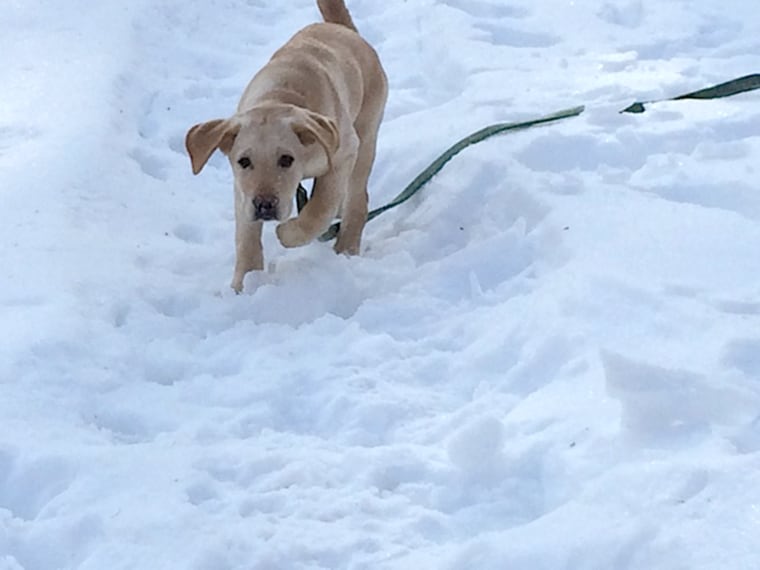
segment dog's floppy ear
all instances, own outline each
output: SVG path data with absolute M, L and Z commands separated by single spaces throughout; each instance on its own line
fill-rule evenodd
M 294 131 L 303 145 L 307 146 L 317 143 L 322 146 L 326 154 L 329 167 L 332 170 L 332 158 L 337 151 L 340 144 L 340 136 L 336 125 L 334 121 L 320 114 L 307 111 L 299 114 L 298 118 L 294 121 L 292 127 Z
M 187 133 L 185 141 L 186 148 L 191 159 L 193 173 L 197 175 L 203 168 L 213 153 L 217 148 L 227 155 L 230 151 L 240 128 L 239 124 L 226 120 L 217 119 L 193 126 Z

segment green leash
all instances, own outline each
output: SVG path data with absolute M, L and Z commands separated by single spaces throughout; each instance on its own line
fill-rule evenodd
M 506 132 L 523 129 L 580 115 L 585 110 L 582 106 L 558 112 L 538 119 L 523 122 L 495 124 L 484 128 L 461 140 L 447 150 L 437 158 L 421 173 L 399 194 L 390 203 L 368 212 L 367 221 L 371 220 L 388 210 L 398 206 L 408 200 L 424 186 L 455 156 L 466 148 L 492 137 Z M 320 241 L 329 241 L 337 236 L 340 226 L 340 222 L 336 222 L 320 237 Z
M 578 116 L 584 112 L 585 106 L 579 106 L 524 122 L 495 124 L 482 129 L 457 142 L 437 158 L 399 194 L 387 204 L 368 212 L 367 221 L 371 220 L 388 210 L 398 206 L 408 200 L 430 181 L 455 156 L 468 147 L 500 134 L 529 128 Z M 718 99 L 754 90 L 760 89 L 760 74 L 753 74 L 714 86 L 668 99 L 640 102 L 636 102 L 620 112 L 641 114 L 646 111 L 645 105 L 665 101 L 673 101 L 687 99 Z M 308 193 L 300 183 L 296 195 L 299 214 L 308 201 Z M 340 222 L 335 222 L 318 240 L 328 241 L 336 237 L 340 228 Z
M 760 88 L 760 74 L 752 74 L 710 87 L 675 97 L 667 99 L 639 102 L 635 102 L 620 113 L 629 113 L 640 114 L 646 111 L 645 105 L 653 103 L 668 101 L 674 101 L 688 99 L 702 100 L 724 98 L 750 91 L 755 90 Z
M 584 111 L 584 107 L 580 106 L 528 121 L 516 123 L 502 123 L 489 126 L 482 129 L 461 140 L 447 150 L 437 158 L 400 193 L 390 203 L 368 212 L 367 221 L 371 220 L 388 210 L 398 206 L 408 200 L 424 186 L 455 156 L 466 148 L 492 137 L 506 132 L 523 129 L 580 115 Z M 296 196 L 299 213 L 308 201 L 308 195 L 306 189 L 300 184 Z M 335 222 L 318 240 L 323 241 L 328 241 L 336 237 L 340 228 L 340 222 Z

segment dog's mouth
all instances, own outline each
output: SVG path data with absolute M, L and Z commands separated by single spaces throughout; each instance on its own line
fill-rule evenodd
M 253 221 L 277 221 L 279 217 L 275 214 L 265 213 L 267 214 L 257 214 L 259 213 L 253 215 Z

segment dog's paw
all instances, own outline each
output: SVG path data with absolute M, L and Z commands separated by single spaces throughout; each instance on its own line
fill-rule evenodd
M 231 283 L 230 286 L 238 295 L 242 293 L 244 287 L 243 282 L 243 276 L 238 277 L 236 274 Z
M 340 235 L 333 248 L 336 254 L 350 256 L 356 256 L 360 254 L 360 244 L 355 242 L 353 243 L 348 243 L 345 241 L 341 241 Z
M 311 241 L 311 238 L 303 229 L 297 218 L 286 221 L 278 225 L 276 229 L 277 236 L 280 242 L 284 247 L 291 248 L 297 247 L 305 245 Z

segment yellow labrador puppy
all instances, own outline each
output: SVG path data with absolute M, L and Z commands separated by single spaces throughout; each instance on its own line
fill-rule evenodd
M 263 221 L 279 221 L 276 231 L 279 241 L 286 247 L 297 247 L 308 243 L 325 231 L 336 216 L 343 219 L 335 247 L 337 253 L 358 254 L 367 214 L 367 182 L 375 157 L 376 139 L 387 96 L 387 79 L 376 52 L 358 33 L 343 0 L 317 0 L 324 23 L 313 24 L 303 29 L 287 42 L 255 76 L 244 91 L 236 113 L 231 118 L 214 120 L 193 126 L 186 135 L 186 147 L 191 159 L 193 172 L 197 175 L 217 148 L 229 158 L 234 174 L 236 233 L 236 261 L 231 287 L 240 293 L 246 273 L 264 268 L 261 238 Z M 315 178 L 312 198 L 298 216 L 291 219 L 295 193 L 300 180 Z

